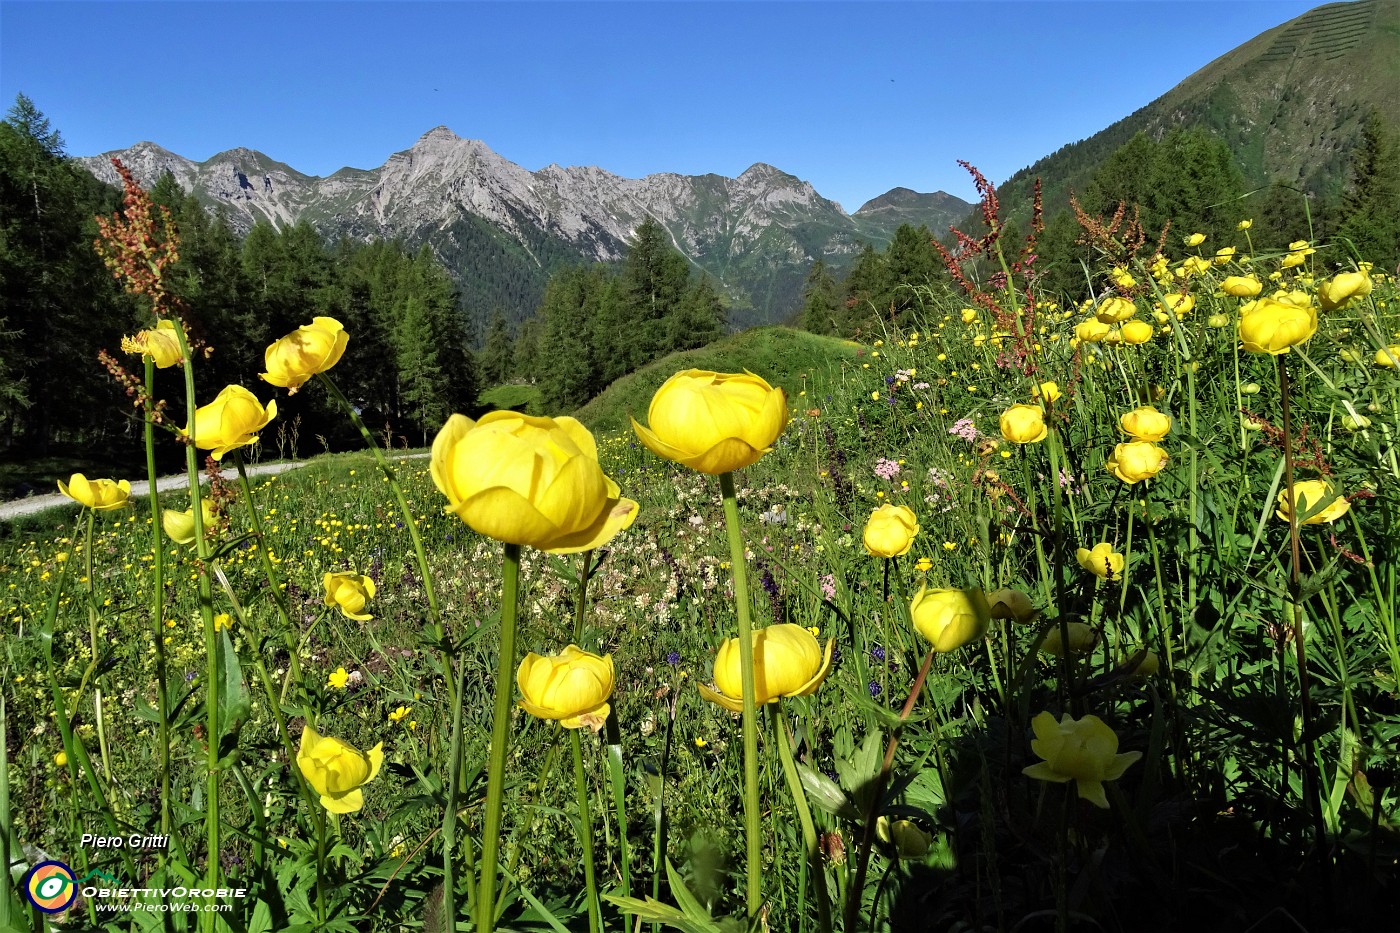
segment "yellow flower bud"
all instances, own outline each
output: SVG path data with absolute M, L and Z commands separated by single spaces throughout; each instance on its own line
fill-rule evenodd
M 609 699 L 614 688 L 614 666 L 610 655 L 601 657 L 569 644 L 558 656 L 541 656 L 532 652 L 523 659 L 517 671 L 517 681 L 522 697 L 519 706 L 537 718 L 558 720 L 563 727 L 573 729 L 587 727 L 596 733 L 602 728 L 610 711 Z
M 1037 405 L 1017 404 L 1009 407 L 1001 415 L 999 420 L 1001 433 L 1006 440 L 1020 444 L 1038 443 L 1048 437 L 1048 430 L 1044 422 L 1044 411 Z
M 196 409 L 193 420 L 196 448 L 209 450 L 216 461 L 230 451 L 258 441 L 257 433 L 276 416 L 277 408 L 275 400 L 269 402 L 265 409 L 250 391 L 238 385 L 229 385 L 209 404 Z M 188 437 L 188 427 L 180 433 Z
M 887 503 L 872 511 L 863 532 L 863 542 L 868 552 L 875 557 L 891 558 L 905 554 L 910 550 L 914 538 L 920 529 L 916 516 L 909 508 Z
M 596 444 L 589 431 L 573 418 L 539 418 L 508 411 L 491 411 L 476 422 L 459 414 L 452 415 L 434 440 L 429 470 L 436 486 L 448 499 L 447 511 L 455 514 L 480 534 L 511 544 L 526 545 L 553 553 L 574 553 L 599 547 L 633 523 L 639 509 L 636 502 L 620 497 L 620 489 L 598 465 Z
M 788 413 L 785 393 L 754 374 L 726 374 L 690 369 L 673 375 L 654 395 L 648 411 L 649 428 L 632 419 L 632 425 L 642 443 L 659 456 L 714 476 L 751 465 L 768 452 L 787 424 Z
M 169 509 L 162 509 L 162 527 L 166 535 L 175 543 L 181 545 L 189 545 L 195 541 L 195 527 L 193 508 L 182 512 Z M 213 503 L 208 499 L 201 499 L 202 523 L 207 533 L 215 518 Z
M 1120 335 L 1123 342 L 1132 345 L 1138 345 L 1146 342 L 1153 337 L 1153 329 L 1151 325 L 1143 321 L 1133 320 L 1123 324 L 1119 330 Z
M 1100 323 L 1107 324 L 1119 323 L 1132 318 L 1138 312 L 1135 304 L 1130 300 L 1117 296 L 1112 296 L 1099 302 L 1096 309 L 1095 316 Z
M 1317 331 L 1318 321 L 1316 310 L 1310 307 L 1302 307 L 1268 298 L 1263 298 L 1256 301 L 1247 313 L 1243 313 L 1238 324 L 1239 336 L 1245 349 L 1250 352 L 1278 355 L 1289 352 L 1290 347 L 1306 342 Z
M 1221 290 L 1232 297 L 1247 298 L 1254 298 L 1262 292 L 1262 282 L 1256 277 L 1252 275 L 1228 276 L 1221 282 Z
M 1015 589 L 1004 588 L 992 592 L 986 596 L 991 619 L 1011 619 L 1022 623 L 1034 620 L 1039 614 L 1029 597 L 1024 593 Z
M 1142 406 L 1120 416 L 1119 423 L 1122 431 L 1140 441 L 1156 442 L 1164 438 L 1171 428 L 1171 417 L 1150 406 Z
M 1133 484 L 1153 477 L 1164 468 L 1169 459 L 1166 452 L 1152 443 L 1143 441 L 1135 441 L 1116 445 L 1114 453 L 1106 463 L 1106 469 L 1123 482 Z
M 266 371 L 260 377 L 270 384 L 290 389 L 294 392 L 314 375 L 329 370 L 339 361 L 348 344 L 348 335 L 339 321 L 329 317 L 315 317 L 311 324 L 303 326 L 269 346 L 265 353 Z
M 911 602 L 911 616 L 916 629 L 937 652 L 949 652 L 984 636 L 990 624 L 990 608 L 981 589 L 929 589 L 925 586 L 920 589 Z
M 827 676 L 831 666 L 834 640 L 828 640 L 824 651 L 813 635 L 800 625 L 786 623 L 752 631 L 755 706 L 777 701 L 783 697 L 805 696 L 814 693 Z M 738 638 L 726 639 L 717 652 L 713 670 L 714 690 L 702 683 L 698 688 L 703 698 L 733 712 L 742 711 L 742 679 Z

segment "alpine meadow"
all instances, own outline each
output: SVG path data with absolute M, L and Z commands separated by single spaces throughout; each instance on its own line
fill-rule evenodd
M 378 168 L 316 178 L 247 148 L 195 163 L 150 143 L 79 160 L 35 101 L 20 93 L 0 130 L 0 491 L 0 603 L 0 931 L 636 933 L 1089 933 L 1362 933 L 1400 915 L 1400 70 L 1400 3 L 1361 0 L 1321 6 L 1238 47 L 1131 116 L 995 185 L 966 161 L 979 203 L 897 187 L 850 215 L 799 178 L 760 162 L 740 175 L 620 177 L 592 167 L 527 171 L 440 126 Z

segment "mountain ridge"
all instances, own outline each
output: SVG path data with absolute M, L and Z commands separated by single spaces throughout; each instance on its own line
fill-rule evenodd
M 210 210 L 221 211 L 240 235 L 262 219 L 279 226 L 306 220 L 326 237 L 401 237 L 415 246 L 427 241 L 476 299 L 500 305 L 499 297 L 475 290 L 459 255 L 481 244 L 481 237 L 509 240 L 496 246 L 512 254 L 528 254 L 537 293 L 561 260 L 615 262 L 622 258 L 632 232 L 647 217 L 664 225 L 675 245 L 693 265 L 714 279 L 736 307 L 738 323 L 777 320 L 794 308 L 806 270 L 818 257 L 838 266 L 867 242 L 884 245 L 900 223 L 912 221 L 940 229 L 972 206 L 944 192 L 922 195 L 899 212 L 848 213 L 837 203 L 821 196 L 810 183 L 766 162 L 756 161 L 736 177 L 661 172 L 633 180 L 596 166 L 548 165 L 534 172 L 502 157 L 481 140 L 464 138 L 443 124 L 423 133 L 411 147 L 394 153 L 375 169 L 343 167 L 326 176 L 307 175 L 261 152 L 237 146 L 197 163 L 149 141 L 77 160 L 98 178 L 115 184 L 114 156 L 128 165 L 142 184 L 152 185 L 167 171 Z M 509 310 L 519 319 L 533 310 L 528 299 Z

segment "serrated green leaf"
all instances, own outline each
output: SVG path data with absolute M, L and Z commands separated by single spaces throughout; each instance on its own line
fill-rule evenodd
M 798 762 L 796 767 L 804 791 L 812 804 L 823 811 L 853 820 L 859 819 L 859 814 L 839 785 L 825 775 Z

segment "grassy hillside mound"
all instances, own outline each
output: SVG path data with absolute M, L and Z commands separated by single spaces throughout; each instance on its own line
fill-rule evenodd
M 846 360 L 854 360 L 863 349 L 853 342 L 779 326 L 770 326 L 747 330 L 695 350 L 671 354 L 613 383 L 573 415 L 594 431 L 622 430 L 628 427 L 629 412 L 643 421 L 653 393 L 675 372 L 690 369 L 734 372 L 749 370 L 784 388 L 794 400 L 809 383 L 830 384 L 828 374 Z

